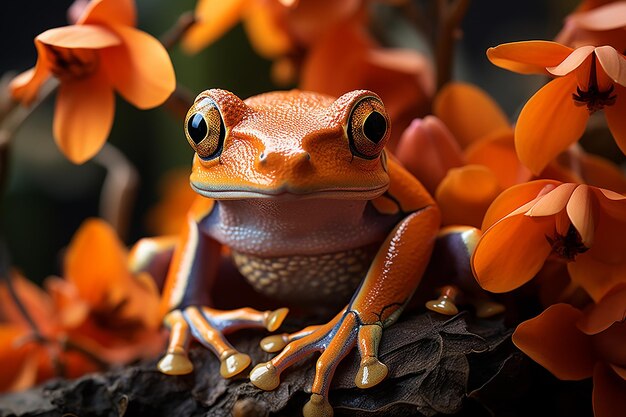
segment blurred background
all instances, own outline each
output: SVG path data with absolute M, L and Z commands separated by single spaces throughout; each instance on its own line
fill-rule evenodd
M 13 265 L 21 269 L 28 278 L 37 281 L 61 271 L 61 252 L 83 220 L 99 214 L 99 201 L 106 170 L 92 160 L 79 167 L 68 162 L 57 149 L 52 137 L 53 96 L 30 116 L 18 132 L 10 149 L 7 177 L 2 189 L 0 212 L 0 234 L 8 245 Z M 454 79 L 475 83 L 490 93 L 511 118 L 544 81 L 541 77 L 520 76 L 495 67 L 488 62 L 484 53 L 488 47 L 515 40 L 551 39 L 559 30 L 565 15 L 575 8 L 578 2 L 573 0 L 528 0 L 524 1 L 474 0 L 470 4 L 457 45 Z M 118 98 L 115 119 L 109 142 L 123 153 L 137 170 L 140 183 L 132 202 L 132 214 L 126 240 L 128 244 L 151 233 L 146 224 L 146 213 L 159 200 L 159 186 L 164 174 L 174 169 L 189 170 L 193 153 L 184 137 L 181 120 L 162 108 L 142 112 Z M 216 87 L 228 89 L 242 98 L 280 88 L 272 83 L 270 76 L 270 62 L 258 57 L 251 48 L 240 24 L 211 46 L 194 56 L 185 55 L 177 46 L 170 51 L 179 84 L 187 88 L 194 95 L 205 89 Z M 46 29 L 67 25 L 66 10 L 72 2 L 68 0 L 4 1 L 0 18 L 0 74 L 18 73 L 33 66 L 36 60 L 33 38 Z M 181 13 L 193 10 L 196 0 L 138 0 L 139 28 L 158 38 L 170 28 Z M 413 33 L 405 19 L 385 4 L 378 4 L 373 24 L 384 30 L 386 46 L 399 46 L 416 48 L 427 54 L 420 37 Z

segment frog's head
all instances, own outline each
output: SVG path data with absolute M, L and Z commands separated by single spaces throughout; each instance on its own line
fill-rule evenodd
M 191 184 L 198 193 L 211 198 L 222 199 L 293 197 L 308 198 L 372 199 L 384 193 L 389 184 L 384 146 L 390 135 L 389 118 L 379 97 L 370 91 L 360 90 L 347 93 L 337 99 L 316 93 L 298 91 L 276 92 L 255 96 L 243 101 L 228 91 L 213 89 L 200 94 L 187 114 L 185 125 L 185 133 L 189 143 L 195 151 Z

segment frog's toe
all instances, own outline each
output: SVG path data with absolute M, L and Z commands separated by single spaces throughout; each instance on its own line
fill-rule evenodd
M 378 358 L 378 349 L 382 335 L 382 327 L 376 323 L 369 325 L 363 325 L 359 328 L 358 341 L 359 352 L 361 357 L 360 366 L 355 377 L 355 385 L 360 388 L 369 388 L 374 386 L 383 381 L 386 377 L 388 373 L 388 369 L 386 365 L 381 362 Z
M 381 362 L 375 357 L 363 358 L 361 362 L 355 378 L 355 385 L 360 388 L 369 388 L 374 386 L 383 381 L 386 377 L 388 373 L 388 369 L 386 365 Z
M 455 304 L 459 294 L 459 290 L 457 287 L 450 285 L 443 287 L 440 291 L 440 296 L 435 300 L 431 300 L 425 303 L 426 308 L 437 313 L 450 316 L 456 315 L 459 311 L 457 306 Z
M 275 353 L 281 351 L 289 342 L 289 334 L 282 334 L 280 335 L 273 335 L 263 338 L 260 342 L 260 346 L 263 351 L 270 353 Z
M 158 363 L 157 368 L 163 373 L 170 375 L 182 375 L 187 374 L 193 371 L 193 365 L 187 355 L 187 348 L 190 330 L 188 324 L 183 315 L 178 309 L 168 314 L 165 319 L 165 323 L 170 329 L 169 341 L 166 353 Z
M 303 417 L 332 417 L 334 414 L 333 408 L 325 397 L 319 394 L 313 393 L 310 399 L 303 408 Z
M 238 374 L 244 370 L 250 365 L 251 361 L 250 357 L 246 354 L 238 352 L 234 349 L 230 349 L 223 352 L 220 356 L 220 374 L 225 378 L 229 378 L 234 376 Z
M 290 343 L 293 341 L 297 340 L 309 335 L 319 328 L 319 325 L 315 325 L 313 326 L 309 326 L 304 329 L 294 333 L 289 334 L 285 333 L 278 335 L 273 335 L 263 338 L 260 343 L 260 347 L 266 352 L 271 353 L 275 353 L 280 351 Z
M 277 368 L 270 362 L 261 363 L 254 367 L 250 374 L 250 381 L 257 387 L 266 391 L 271 391 L 278 387 L 280 380 L 280 374 Z
M 273 311 L 269 311 L 264 313 L 264 323 L 265 327 L 268 331 L 272 332 L 278 329 L 286 317 L 289 311 L 287 308 L 280 308 Z
M 185 350 L 180 349 L 176 351 L 166 353 L 158 363 L 157 366 L 160 372 L 169 375 L 184 375 L 193 372 L 193 364 L 189 359 Z

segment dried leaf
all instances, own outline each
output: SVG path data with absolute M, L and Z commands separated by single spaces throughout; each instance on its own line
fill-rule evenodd
M 389 377 L 378 386 L 365 390 L 355 388 L 353 381 L 358 365 L 357 355 L 353 353 L 342 362 L 333 381 L 330 399 L 338 415 L 345 414 L 360 416 L 384 415 L 389 416 L 452 414 L 462 410 L 468 393 L 480 402 L 480 392 L 505 366 L 513 347 L 507 342 L 511 332 L 500 320 L 479 320 L 468 314 L 447 318 L 431 313 L 409 315 L 385 331 L 380 348 L 380 358 L 390 369 Z M 246 416 L 297 415 L 307 399 L 314 374 L 314 357 L 295 365 L 283 373 L 281 385 L 273 392 L 264 392 L 251 385 L 245 376 L 225 381 L 219 374 L 219 362 L 211 353 L 200 347 L 191 349 L 191 358 L 196 368 L 193 374 L 179 377 L 166 376 L 157 372 L 153 362 L 83 377 L 75 381 L 55 380 L 30 391 L 0 397 L 0 417 L 13 416 L 28 417 L 50 413 L 65 413 L 106 416 L 135 415 L 171 416 L 176 415 Z M 238 349 L 251 354 L 254 363 L 268 360 L 271 356 L 258 349 L 258 342 L 264 335 L 260 332 L 242 331 L 230 338 Z

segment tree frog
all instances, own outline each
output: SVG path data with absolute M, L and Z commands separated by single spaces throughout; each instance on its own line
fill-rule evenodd
M 396 320 L 421 280 L 429 259 L 440 223 L 440 211 L 424 187 L 383 149 L 390 136 L 390 121 L 381 99 L 373 92 L 362 90 L 349 92 L 338 98 L 297 90 L 266 93 L 243 100 L 226 90 L 212 89 L 200 93 L 185 118 L 185 136 L 195 152 L 190 183 L 199 196 L 189 213 L 185 228 L 176 244 L 165 284 L 162 306 L 164 321 L 170 330 L 168 349 L 157 367 L 166 374 L 183 374 L 193 371 L 186 351 L 189 340 L 193 337 L 220 357 L 222 376 L 230 377 L 245 370 L 251 362 L 247 354 L 237 352 L 222 335 L 230 331 L 246 327 L 263 327 L 273 331 L 279 326 L 287 313 L 286 309 L 263 312 L 246 307 L 226 312 L 211 308 L 209 294 L 213 284 L 220 274 L 218 262 L 226 246 L 236 267 L 256 290 L 272 297 L 310 306 L 336 304 L 345 306 L 326 324 L 310 326 L 296 333 L 271 336 L 263 340 L 260 347 L 271 352 L 282 351 L 268 362 L 255 365 L 250 374 L 251 383 L 267 391 L 278 387 L 282 371 L 311 353 L 320 352 L 310 400 L 303 409 L 305 417 L 333 415 L 327 396 L 336 365 L 356 346 L 360 354 L 360 368 L 354 380 L 357 387 L 368 388 L 385 379 L 388 369 L 378 358 L 378 348 L 384 329 Z

